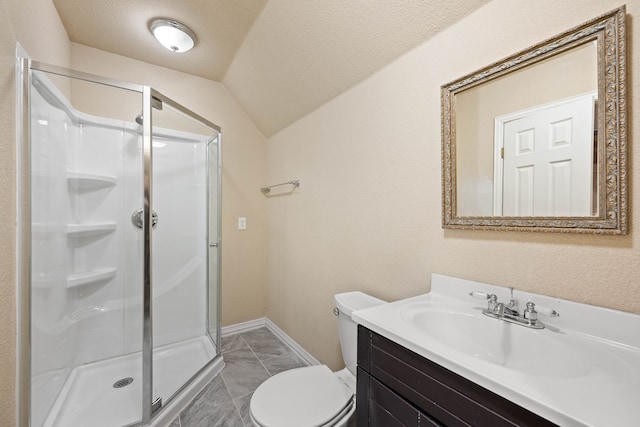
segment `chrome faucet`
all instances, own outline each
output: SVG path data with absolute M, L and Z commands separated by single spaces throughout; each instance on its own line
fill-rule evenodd
M 497 303 L 493 311 L 496 315 L 503 318 L 505 314 L 511 316 L 518 316 L 517 300 L 514 299 L 513 292 L 514 288 L 510 286 L 510 299 L 508 304 L 501 303 Z
M 538 313 L 546 314 L 550 317 L 558 317 L 559 313 L 552 309 L 540 307 L 538 312 L 534 303 L 530 302 L 526 302 L 526 307 L 521 316 L 518 311 L 518 303 L 513 294 L 514 287 L 510 288 L 511 297 L 508 303 L 498 302 L 496 295 L 475 291 L 470 292 L 469 295 L 475 298 L 486 299 L 488 302 L 487 308 L 481 311 L 486 316 L 527 327 L 537 329 L 542 329 L 546 326 L 538 320 Z
M 510 308 L 503 303 L 497 303 L 495 307 L 492 311 L 498 318 L 502 318 L 506 315 L 513 316 L 518 316 L 518 314 L 517 310 L 514 310 Z

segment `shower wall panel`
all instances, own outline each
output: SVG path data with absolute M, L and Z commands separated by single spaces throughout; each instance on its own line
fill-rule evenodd
M 207 137 L 188 133 L 158 129 L 153 135 L 153 205 L 159 220 L 153 234 L 153 257 L 154 347 L 201 336 L 207 332 L 207 246 Z
M 94 123 L 84 120 L 79 123 L 80 139 L 77 147 L 73 147 L 69 161 L 70 169 L 80 174 L 105 177 L 113 180 L 113 185 L 106 185 L 95 188 L 79 188 L 71 193 L 71 223 L 83 226 L 105 226 L 104 233 L 88 233 L 84 236 L 69 240 L 70 262 L 71 269 L 75 274 L 87 275 L 104 273 L 103 277 L 72 287 L 69 291 L 71 316 L 77 323 L 77 334 L 78 346 L 75 353 L 74 366 L 118 355 L 123 353 L 122 319 L 123 265 L 119 256 L 119 249 L 122 245 L 123 222 L 122 213 L 122 197 L 123 187 L 121 181 L 123 143 L 124 139 L 122 125 L 118 128 L 109 127 L 106 123 Z

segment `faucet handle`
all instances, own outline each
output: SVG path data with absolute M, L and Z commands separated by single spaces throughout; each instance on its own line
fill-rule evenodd
M 546 316 L 551 317 L 559 317 L 560 315 L 555 309 L 548 307 L 538 305 L 534 305 L 537 312 Z
M 495 294 L 491 294 L 477 291 L 473 291 L 469 293 L 470 296 L 477 299 L 483 299 L 488 300 L 488 310 L 494 310 L 496 306 L 497 302 L 497 297 Z
M 495 296 L 493 294 L 489 294 L 484 292 L 476 291 L 471 291 L 473 292 L 469 292 L 469 296 L 470 296 L 477 299 L 489 299 L 493 296 Z
M 525 311 L 523 313 L 523 317 L 532 321 L 537 320 L 537 314 L 539 313 L 549 317 L 559 317 L 559 313 L 555 310 L 551 308 L 546 307 L 537 305 L 532 302 L 527 302 Z

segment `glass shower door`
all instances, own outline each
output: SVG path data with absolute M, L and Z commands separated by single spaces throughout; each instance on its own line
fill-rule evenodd
M 153 173 L 152 206 L 158 222 L 152 229 L 153 373 L 153 400 L 158 406 L 165 403 L 218 354 L 217 344 L 208 333 L 211 318 L 217 319 L 217 307 L 209 304 L 212 295 L 217 295 L 217 279 L 218 235 L 217 219 L 218 189 L 210 183 L 217 182 L 218 164 L 217 149 L 218 131 L 203 124 L 183 109 L 179 109 L 167 98 L 156 93 L 152 106 L 152 153 Z

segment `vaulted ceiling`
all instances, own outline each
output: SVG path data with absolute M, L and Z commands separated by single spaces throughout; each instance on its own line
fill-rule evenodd
M 490 0 L 135 0 L 53 0 L 71 41 L 121 55 L 224 83 L 267 137 L 272 135 L 325 103 L 369 76 L 411 49 L 455 23 Z M 198 42 L 194 49 L 183 54 L 174 54 L 159 45 L 148 30 L 148 22 L 157 17 L 176 19 L 189 27 L 197 34 Z

